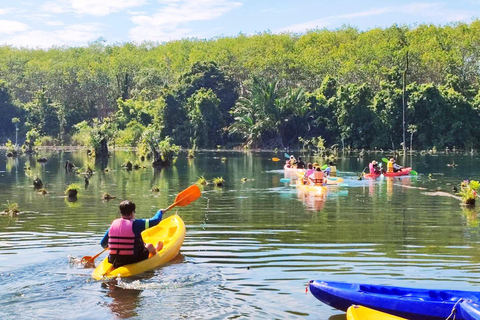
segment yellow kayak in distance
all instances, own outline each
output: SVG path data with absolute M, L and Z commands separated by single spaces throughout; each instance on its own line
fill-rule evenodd
M 153 256 L 145 260 L 135 263 L 123 266 L 116 269 L 112 269 L 112 265 L 108 261 L 108 256 L 103 260 L 92 273 L 92 277 L 96 280 L 108 279 L 118 277 L 116 276 L 128 277 L 140 274 L 146 271 L 154 269 L 166 263 L 174 258 L 179 252 L 184 240 L 186 232 L 185 222 L 177 215 L 163 219 L 158 225 L 145 230 L 141 233 L 144 243 L 152 243 L 155 247 L 160 240 L 164 245 L 162 249 Z
M 327 177 L 326 184 L 327 185 L 337 185 L 343 182 L 344 180 L 343 178 L 339 177 Z M 300 179 L 304 177 L 305 172 L 297 172 L 297 177 Z
M 362 306 L 357 305 L 353 305 L 348 308 L 347 313 L 347 320 L 407 320 L 407 319 L 396 316 L 379 311 Z

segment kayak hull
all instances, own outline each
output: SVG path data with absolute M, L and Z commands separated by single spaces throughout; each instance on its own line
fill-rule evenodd
M 92 273 L 92 277 L 97 280 L 113 278 L 119 276 L 124 277 L 128 277 L 140 274 L 146 271 L 154 269 L 166 263 L 174 258 L 179 252 L 184 240 L 186 232 L 186 228 L 184 222 L 178 215 L 174 215 L 163 220 L 157 225 L 142 232 L 142 237 L 145 243 L 152 243 L 155 247 L 159 240 L 164 244 L 163 248 L 153 256 L 145 260 L 136 263 L 123 266 L 112 270 L 112 265 L 108 261 L 108 257 L 103 260 Z
M 304 169 L 300 169 L 287 167 L 287 165 L 285 165 L 284 168 L 285 172 L 290 173 L 305 172 L 306 170 Z
M 407 319 L 389 314 L 369 308 L 362 306 L 357 305 L 353 305 L 348 308 L 347 313 L 347 320 L 407 320 Z
M 453 290 L 435 290 L 373 285 L 353 283 L 314 281 L 310 281 L 310 292 L 319 300 L 335 308 L 345 311 L 352 305 L 356 304 L 412 320 L 435 320 L 446 319 L 450 314 L 455 304 L 462 298 L 477 301 L 480 297 L 480 292 Z M 458 317 L 457 320 L 464 319 Z
M 480 305 L 476 302 L 469 300 L 464 300 L 459 304 L 460 308 L 460 313 L 464 320 L 480 320 Z
M 384 173 L 385 178 L 386 177 L 390 177 L 405 176 L 410 174 L 410 171 L 413 169 L 410 167 L 405 167 L 407 168 L 402 168 L 401 171 L 388 173 Z
M 405 167 L 407 168 L 402 168 L 401 171 L 388 173 L 384 173 L 383 172 L 383 176 L 388 177 L 393 177 L 404 176 L 409 175 L 412 170 L 412 168 L 410 167 Z M 382 174 L 375 174 L 369 173 L 364 175 L 365 178 L 374 179 L 379 178 Z

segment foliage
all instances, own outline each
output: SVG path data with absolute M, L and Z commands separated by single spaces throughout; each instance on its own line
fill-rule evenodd
M 37 139 L 41 136 L 40 135 L 37 130 L 33 129 L 32 129 L 26 133 L 26 137 L 25 142 L 23 147 L 26 151 L 27 152 L 33 152 L 33 149 L 36 144 Z
M 354 148 L 398 148 L 403 138 L 402 86 L 408 52 L 406 126 L 415 125 L 415 146 L 423 149 L 452 147 L 463 148 L 480 147 L 480 132 L 475 128 L 480 120 L 479 66 L 480 19 L 468 23 L 454 23 L 442 26 L 427 24 L 412 27 L 395 25 L 363 31 L 347 26 L 335 30 L 313 29 L 301 34 L 274 34 L 267 32 L 249 36 L 223 37 L 200 41 L 187 39 L 158 44 L 137 44 L 127 43 L 107 45 L 101 39 L 81 48 L 52 48 L 45 50 L 0 46 L 0 141 L 4 143 L 15 136 L 15 125 L 21 124 L 19 133 L 22 137 L 33 129 L 39 136 L 48 136 L 62 144 L 68 143 L 94 147 L 96 156 L 106 156 L 111 141 L 123 146 L 142 146 L 143 132 L 150 126 L 155 127 L 158 142 L 170 137 L 170 143 L 190 148 L 194 146 L 208 148 L 220 144 L 227 147 L 243 144 L 247 148 L 295 148 L 320 135 L 330 145 L 343 143 Z M 24 148 L 33 150 L 34 143 L 31 138 Z M 16 117 L 21 122 L 11 122 Z
M 149 156 L 153 157 L 152 165 L 157 165 L 164 166 L 172 164 L 174 160 L 172 157 L 180 151 L 180 147 L 172 143 L 172 138 L 168 137 L 168 136 L 161 140 L 160 132 L 156 127 L 152 126 L 148 126 L 142 135 L 142 139 L 140 143 L 139 150 L 140 154 L 148 157 Z
M 477 192 L 480 187 L 480 182 L 473 180 L 469 181 L 467 180 L 462 182 L 460 186 L 460 190 L 458 194 L 462 198 L 462 202 L 466 204 L 475 204 L 475 201 L 478 196 Z
M 213 179 L 213 184 L 218 187 L 218 186 L 222 186 L 224 184 L 225 180 L 224 181 L 223 177 L 218 177 Z
M 77 194 L 81 187 L 76 184 L 70 184 L 65 191 L 65 194 L 72 197 L 76 197 Z
M 16 216 L 17 215 L 20 213 L 18 204 L 14 202 L 11 202 L 7 200 L 7 203 L 3 205 L 7 208 L 3 211 L 6 213 L 12 216 Z
M 197 181 L 196 184 L 201 185 L 207 185 L 208 183 L 208 181 L 202 176 L 200 176 Z

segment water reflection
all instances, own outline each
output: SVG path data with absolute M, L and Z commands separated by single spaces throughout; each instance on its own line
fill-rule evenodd
M 127 289 L 123 288 L 117 286 L 117 280 L 102 283 L 102 288 L 107 289 L 107 296 L 113 299 L 108 305 L 114 315 L 122 319 L 135 317 L 138 316 L 137 309 L 140 304 L 140 294 L 142 290 L 131 289 Z

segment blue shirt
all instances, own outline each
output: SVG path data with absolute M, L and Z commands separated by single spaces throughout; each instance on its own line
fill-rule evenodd
M 133 222 L 133 226 L 132 226 L 135 237 L 141 237 L 141 232 L 150 227 L 156 226 L 157 224 L 161 222 L 163 214 L 163 212 L 160 208 L 157 212 L 152 218 L 148 219 L 135 219 Z M 100 243 L 103 248 L 104 248 L 108 247 L 109 231 L 109 227 L 105 234 Z

